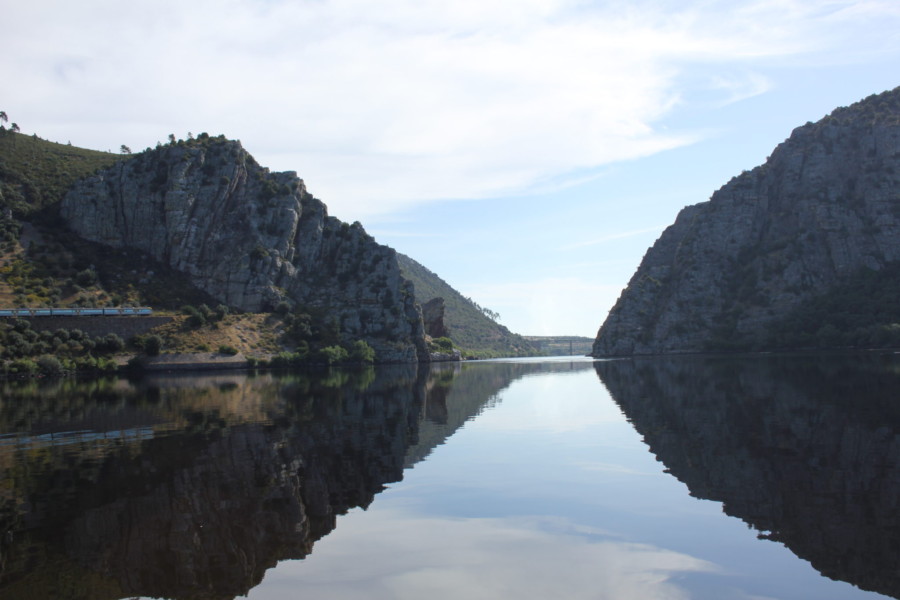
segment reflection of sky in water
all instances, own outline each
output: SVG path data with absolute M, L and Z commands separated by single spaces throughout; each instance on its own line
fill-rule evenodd
M 329 552 L 302 563 L 283 564 L 269 575 L 252 598 L 281 598 L 289 590 L 309 592 L 312 597 L 353 598 L 441 599 L 446 598 L 486 599 L 503 598 L 678 598 L 678 588 L 668 580 L 673 573 L 708 570 L 713 566 L 689 556 L 644 545 L 611 541 L 593 533 L 577 531 L 568 521 L 531 518 L 462 518 L 414 516 L 397 510 L 385 510 L 371 516 L 356 512 L 340 523 L 338 531 L 353 528 L 355 541 L 336 542 L 344 548 L 337 554 Z
M 337 529 L 317 543 L 307 560 L 281 562 L 248 597 L 255 600 L 293 597 L 433 599 L 451 598 L 748 599 L 869 598 L 880 597 L 824 578 L 778 543 L 756 540 L 756 533 L 739 520 L 725 516 L 718 503 L 691 498 L 685 486 L 664 472 L 611 400 L 592 369 L 575 373 L 532 376 L 518 380 L 500 394 L 500 402 L 467 425 L 378 497 L 367 512 L 357 509 L 338 519 Z

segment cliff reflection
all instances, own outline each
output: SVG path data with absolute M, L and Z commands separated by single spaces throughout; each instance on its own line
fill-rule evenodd
M 354 507 L 367 507 L 386 484 L 402 479 L 402 471 L 424 457 L 517 378 L 548 366 L 506 364 L 485 368 L 481 365 L 404 366 L 289 377 L 231 375 L 155 377 L 134 383 L 116 379 L 86 383 L 2 384 L 0 395 L 0 598 L 117 598 L 143 596 L 174 598 L 230 598 L 247 593 L 277 561 L 307 557 L 315 542 L 335 529 L 336 517 Z
M 601 380 L 653 452 L 696 497 L 721 501 L 725 513 L 739 518 L 761 532 L 760 537 L 778 540 L 829 578 L 845 580 L 861 588 L 900 598 L 900 574 L 895 561 L 900 553 L 900 417 L 900 360 L 894 355 L 867 355 L 863 356 L 718 358 L 685 357 L 607 361 L 594 363 Z
M 0 454 L 3 545 L 0 596 L 7 598 L 118 598 L 130 596 L 229 598 L 248 592 L 279 559 L 306 557 L 315 542 L 334 528 L 336 515 L 356 506 L 367 506 L 386 483 L 400 479 L 406 447 L 414 441 L 427 376 L 410 367 L 356 372 L 336 371 L 322 377 L 261 377 L 231 376 L 158 378 L 135 384 L 119 380 L 49 388 L 32 385 L 4 388 L 0 414 Z

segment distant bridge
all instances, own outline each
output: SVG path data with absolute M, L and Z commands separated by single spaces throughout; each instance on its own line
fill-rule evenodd
M 87 307 L 57 308 L 35 307 L 33 308 L 16 308 L 0 309 L 0 318 L 5 317 L 11 318 L 32 317 L 46 317 L 69 316 L 85 317 L 102 316 L 147 316 L 152 315 L 152 309 L 148 307 Z
M 588 355 L 591 351 L 594 339 L 580 336 L 523 336 L 537 348 L 540 353 L 554 355 Z

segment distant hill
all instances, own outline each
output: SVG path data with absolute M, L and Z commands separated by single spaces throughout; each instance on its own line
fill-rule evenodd
M 648 252 L 600 330 L 592 351 L 595 356 L 786 349 L 900 346 L 900 138 L 900 92 L 898 88 L 834 111 L 820 121 L 796 128 L 764 164 L 733 178 L 706 202 L 684 208 Z
M 483 358 L 505 356 L 532 356 L 537 354 L 536 348 L 522 336 L 511 332 L 504 326 L 497 323 L 491 319 L 470 300 L 465 297 L 434 273 L 408 256 L 398 253 L 398 259 L 403 276 L 413 282 L 415 289 L 415 299 L 421 306 L 436 298 L 443 298 L 445 307 L 444 321 L 449 330 L 449 336 L 457 347 L 461 348 L 466 356 Z

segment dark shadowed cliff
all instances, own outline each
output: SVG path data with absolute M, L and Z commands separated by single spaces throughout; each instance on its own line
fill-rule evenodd
M 78 182 L 64 198 L 59 212 L 70 228 L 85 239 L 117 248 L 135 248 L 188 276 L 192 284 L 225 305 L 249 311 L 271 310 L 282 302 L 326 311 L 343 341 L 363 339 L 375 348 L 379 361 L 414 361 L 426 356 L 421 315 L 410 283 L 402 277 L 395 251 L 374 241 L 357 222 L 350 225 L 328 216 L 326 206 L 309 193 L 294 172 L 272 173 L 260 166 L 237 142 L 202 135 L 200 139 L 174 143 L 148 150 Z
M 900 317 L 893 293 L 900 285 L 900 88 L 836 110 L 820 121 L 797 128 L 786 141 L 779 145 L 765 164 L 736 177 L 712 195 L 709 201 L 685 208 L 650 249 L 598 333 L 592 354 L 600 356 L 822 346 L 895 345 Z

